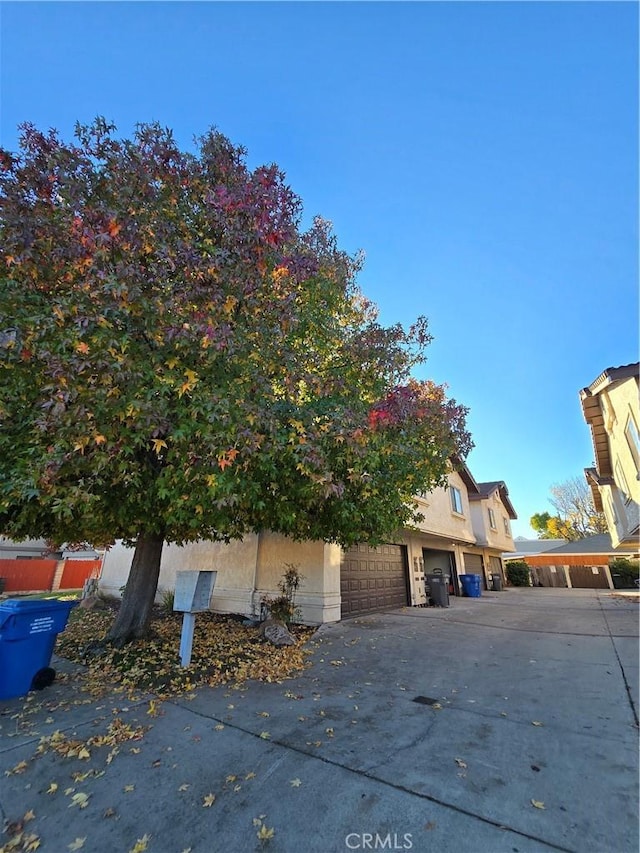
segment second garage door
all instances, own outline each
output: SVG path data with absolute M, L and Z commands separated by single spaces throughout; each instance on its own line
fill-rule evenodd
M 343 552 L 341 564 L 341 615 L 346 616 L 372 612 L 392 607 L 401 607 L 407 605 L 407 577 L 404 545 L 386 544 L 374 548 L 367 545 L 357 545 Z

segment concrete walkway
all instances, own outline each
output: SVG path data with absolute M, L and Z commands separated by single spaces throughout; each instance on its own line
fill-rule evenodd
M 351 850 L 405 850 L 462 853 L 524 853 L 559 850 L 580 853 L 635 853 L 638 848 L 638 604 L 597 590 L 511 589 L 473 599 L 453 599 L 450 609 L 404 609 L 323 627 L 311 643 L 310 667 L 302 676 L 281 684 L 252 683 L 241 689 L 199 689 L 189 696 L 155 706 L 150 696 L 131 699 L 117 693 L 96 702 L 79 691 L 75 668 L 63 663 L 66 674 L 44 693 L 0 705 L 0 817 L 14 822 L 33 812 L 22 831 L 36 835 L 45 853 L 78 849 L 108 853 L 148 850 L 152 853 L 238 853 L 261 850 L 283 853 L 340 853 Z M 58 730 L 81 743 L 70 758 L 54 751 L 50 740 L 44 753 L 35 757 L 40 739 Z M 115 719 L 122 738 L 139 726 L 152 726 L 140 740 L 123 740 L 114 746 Z M 89 738 L 103 734 L 105 745 L 91 744 L 84 759 L 77 754 Z

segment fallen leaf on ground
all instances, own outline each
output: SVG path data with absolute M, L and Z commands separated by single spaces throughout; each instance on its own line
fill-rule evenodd
M 260 828 L 260 830 L 256 833 L 259 840 L 262 841 L 266 841 L 274 837 L 275 833 L 274 828 L 269 828 L 263 824 Z
M 10 775 L 23 773 L 27 768 L 29 764 L 25 761 L 21 761 L 10 770 L 5 771 L 5 775 L 9 776 Z
M 149 839 L 150 841 L 150 835 L 146 834 L 141 838 L 137 840 L 133 848 L 128 853 L 143 853 L 147 850 Z
M 542 727 L 543 725 L 543 723 L 539 721 L 532 721 L 532 725 L 538 727 Z
M 48 794 L 53 794 L 57 792 L 58 788 L 58 783 L 54 782 L 50 783 L 49 787 L 46 792 Z
M 81 809 L 87 808 L 89 797 L 89 795 L 82 793 L 78 793 L 73 795 L 69 807 L 77 806 Z
M 531 803 L 535 808 L 539 809 L 544 810 L 545 808 L 544 802 L 535 800 L 536 799 L 531 799 Z
M 211 807 L 215 801 L 216 797 L 214 793 L 210 793 L 204 797 L 203 800 L 203 807 Z
M 269 732 L 265 731 L 264 731 L 260 733 L 260 738 L 265 739 L 270 739 L 271 736 Z
M 455 763 L 460 767 L 466 769 L 467 765 L 463 760 L 459 758 L 455 758 Z
M 83 847 L 87 837 L 78 837 L 67 846 L 70 851 L 75 851 L 79 850 Z
M 299 778 L 295 778 L 290 781 L 291 786 L 294 787 L 300 787 L 302 783 L 300 779 Z

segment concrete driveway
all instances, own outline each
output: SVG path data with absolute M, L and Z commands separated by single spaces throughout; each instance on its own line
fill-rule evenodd
M 157 707 L 150 696 L 128 698 L 118 693 L 96 702 L 78 691 L 74 666 L 45 693 L 0 705 L 1 817 L 14 822 L 33 812 L 22 831 L 38 838 L 41 850 L 62 853 L 68 849 L 115 853 L 147 850 L 151 853 L 239 853 L 261 849 L 278 853 L 340 853 L 351 850 L 450 851 L 454 853 L 523 853 L 555 850 L 602 853 L 635 853 L 638 848 L 638 604 L 599 590 L 511 589 L 473 599 L 454 599 L 449 609 L 403 609 L 322 627 L 311 643 L 310 667 L 302 676 L 281 684 L 252 683 L 241 689 L 207 688 Z M 84 759 L 50 747 L 34 758 L 41 737 L 60 730 L 68 743 L 111 731 L 116 718 L 126 731 L 151 726 L 142 739 L 92 745 Z

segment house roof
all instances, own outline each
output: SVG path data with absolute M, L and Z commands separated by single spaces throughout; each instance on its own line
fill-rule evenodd
M 501 500 L 507 511 L 510 518 L 513 520 L 517 519 L 517 515 L 513 506 L 509 498 L 509 493 L 506 484 L 502 481 L 491 481 L 487 482 L 477 483 L 477 491 L 473 492 L 469 491 L 469 500 L 476 501 L 486 499 L 497 491 Z
M 640 366 L 640 361 L 617 367 L 610 367 L 605 369 L 587 388 L 583 389 L 583 392 L 589 392 L 593 394 L 599 393 L 607 387 L 618 382 L 631 377 L 638 377 Z
M 638 378 L 640 363 L 637 362 L 617 367 L 609 367 L 598 376 L 591 384 L 580 391 L 580 396 L 584 417 L 591 430 L 595 459 L 595 469 L 599 477 L 613 477 L 612 463 L 608 436 L 604 420 L 604 416 L 598 395 L 604 390 L 620 382 L 630 378 Z M 597 484 L 587 475 L 588 480 L 595 502 L 596 500 Z
M 450 460 L 452 466 L 456 473 L 458 473 L 467 488 L 469 495 L 474 494 L 478 492 L 478 485 L 465 462 L 459 456 L 452 456 Z
M 514 552 L 506 553 L 502 556 L 506 559 L 514 559 L 546 552 L 558 547 L 558 546 L 566 544 L 566 540 L 562 539 L 517 539 L 513 541 L 517 548 Z
M 620 555 L 625 553 L 637 553 L 638 548 L 614 548 L 609 533 L 603 533 L 584 538 L 573 542 L 567 542 L 546 552 L 549 554 L 567 554 L 584 555 L 603 554 Z

